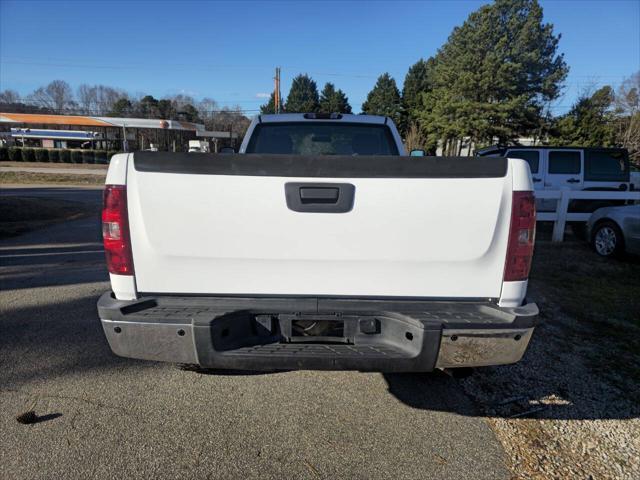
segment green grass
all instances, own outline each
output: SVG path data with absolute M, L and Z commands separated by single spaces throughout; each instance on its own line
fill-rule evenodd
M 536 247 L 530 281 L 532 289 L 543 294 L 542 315 L 545 321 L 553 322 L 557 321 L 550 312 L 559 311 L 573 318 L 574 322 L 564 322 L 562 326 L 567 332 L 567 341 L 579 342 L 580 352 L 588 352 L 588 362 L 595 372 L 604 374 L 615 371 L 632 378 L 634 383 L 640 385 L 640 291 L 640 258 L 628 257 L 620 260 L 599 258 L 584 242 L 570 242 L 557 245 L 541 241 Z M 568 345 L 569 349 L 577 345 Z
M 556 245 L 545 242 L 537 245 L 531 274 L 531 282 L 535 285 L 542 285 L 549 296 L 557 301 L 561 309 L 570 315 L 595 321 L 612 319 L 634 323 L 640 327 L 640 259 L 631 257 L 622 260 L 601 258 L 584 243 L 574 242 Z
M 82 174 L 69 174 L 47 173 L 19 172 L 12 172 L 2 171 L 0 174 L 0 184 L 42 184 L 75 185 L 103 185 L 105 181 L 106 171 L 104 175 L 90 174 L 86 175 Z
M 22 162 L 2 161 L 0 163 L 0 167 L 32 168 L 45 168 L 68 169 L 79 169 L 102 170 L 107 171 L 108 165 L 98 164 L 78 164 L 66 163 L 50 162 L 46 163 L 40 162 Z

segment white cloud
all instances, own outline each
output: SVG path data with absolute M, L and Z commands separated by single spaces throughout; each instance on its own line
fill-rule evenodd
M 257 98 L 268 98 L 270 97 L 270 93 L 256 93 L 255 96 Z

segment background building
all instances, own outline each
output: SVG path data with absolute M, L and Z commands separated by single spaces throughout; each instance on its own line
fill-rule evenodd
M 232 139 L 237 137 L 229 132 L 218 132 L 206 131 L 203 124 L 172 120 L 133 118 L 15 113 L 0 113 L 0 138 L 9 145 L 50 148 L 75 148 L 130 151 L 154 148 L 169 151 L 187 151 L 189 140 L 199 139 L 213 142 L 211 150 L 215 151 L 219 139 Z

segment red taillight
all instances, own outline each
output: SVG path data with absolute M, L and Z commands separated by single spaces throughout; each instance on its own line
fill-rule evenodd
M 110 273 L 122 275 L 133 275 L 134 273 L 129 231 L 127 207 L 126 187 L 122 185 L 107 185 L 104 189 L 102 219 L 102 226 L 103 240 L 106 257 L 107 266 Z
M 535 199 L 532 191 L 513 191 L 511 220 L 508 247 L 504 275 L 504 281 L 518 281 L 527 280 L 530 269 L 535 239 L 536 214 L 535 205 Z

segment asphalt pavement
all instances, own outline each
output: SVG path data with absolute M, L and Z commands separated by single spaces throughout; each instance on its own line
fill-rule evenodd
M 290 478 L 497 479 L 510 477 L 499 442 L 455 379 L 439 374 L 392 374 L 296 371 L 266 374 L 246 372 L 194 372 L 175 365 L 117 358 L 110 352 L 94 307 L 99 295 L 110 288 L 99 237 L 100 189 L 21 188 L 0 190 L 0 195 L 49 196 L 87 202 L 97 207 L 95 217 L 60 224 L 0 242 L 0 471 L 2 479 L 131 478 L 275 479 Z M 17 423 L 15 416 L 32 408 L 43 420 L 30 426 Z

